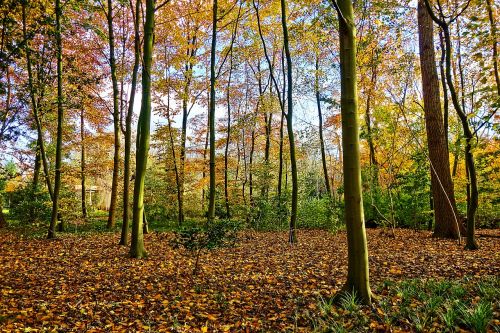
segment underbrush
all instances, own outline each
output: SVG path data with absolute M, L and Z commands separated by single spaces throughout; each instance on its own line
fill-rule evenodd
M 310 322 L 313 332 L 348 332 L 379 331 L 383 332 L 397 330 L 419 332 L 456 332 L 463 330 L 479 333 L 488 332 L 500 332 L 500 276 L 488 276 L 479 278 L 464 278 L 456 281 L 429 279 L 414 279 L 397 282 L 387 281 L 374 288 L 376 297 L 373 302 L 372 306 L 361 306 L 356 294 L 346 294 L 335 303 L 330 299 L 319 298 L 314 310 L 306 310 L 303 314 L 303 319 Z

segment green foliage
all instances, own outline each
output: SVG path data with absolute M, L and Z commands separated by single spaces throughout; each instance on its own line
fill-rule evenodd
M 51 213 L 51 206 L 52 204 L 48 193 L 39 187 L 34 187 L 31 185 L 27 185 L 17 189 L 11 194 L 11 200 L 10 217 L 15 220 L 18 220 L 22 224 L 30 224 L 50 221 Z
M 469 307 L 461 306 L 460 309 L 461 320 L 466 326 L 472 330 L 477 333 L 486 333 L 489 323 L 492 318 L 493 314 L 492 308 L 490 303 L 481 302 L 476 306 L 473 305 Z
M 190 252 L 202 249 L 214 249 L 219 247 L 232 246 L 234 245 L 237 239 L 237 233 L 240 228 L 240 223 L 230 220 L 216 220 L 214 222 L 200 226 L 189 226 L 180 228 L 180 230 L 174 232 L 174 238 L 171 242 L 171 246 L 174 248 L 182 248 Z

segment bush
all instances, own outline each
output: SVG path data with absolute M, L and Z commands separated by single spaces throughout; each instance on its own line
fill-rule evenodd
M 17 189 L 12 193 L 10 215 L 13 219 L 17 220 L 22 224 L 27 224 L 41 222 L 46 222 L 50 220 L 52 204 L 49 194 L 40 187 L 35 187 L 31 185 L 28 185 Z

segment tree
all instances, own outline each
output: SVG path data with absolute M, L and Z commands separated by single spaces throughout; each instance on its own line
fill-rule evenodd
M 339 26 L 340 52 L 341 82 L 341 101 L 343 164 L 344 180 L 345 214 L 345 220 L 347 232 L 348 248 L 348 269 L 347 280 L 343 290 L 347 292 L 355 292 L 365 304 L 371 304 L 371 292 L 369 282 L 368 254 L 362 199 L 360 158 L 359 131 L 357 107 L 358 102 L 356 74 L 356 30 L 354 22 L 352 0 L 341 0 L 337 2 L 331 0 L 338 14 Z
M 136 167 L 134 188 L 132 233 L 131 238 L 130 256 L 136 258 L 142 258 L 148 256 L 144 247 L 143 230 L 144 204 L 144 186 L 149 148 L 151 115 L 151 74 L 153 50 L 154 17 L 155 9 L 155 0 L 146 0 L 146 5 L 144 29 L 142 77 L 142 95 L 141 108 L 138 122 L 136 146 Z
M 209 153 L 210 165 L 209 171 L 210 179 L 209 196 L 208 219 L 209 222 L 213 222 L 215 218 L 215 193 L 216 182 L 215 148 L 215 87 L 216 81 L 215 64 L 217 33 L 217 0 L 213 0 L 212 13 L 212 33 L 211 46 L 210 69 L 210 79 L 209 124 L 209 138 L 210 146 Z
M 287 72 L 287 112 L 286 116 L 287 124 L 287 130 L 289 142 L 289 149 L 292 180 L 292 197 L 289 229 L 289 243 L 297 243 L 296 228 L 297 215 L 298 193 L 298 186 L 297 165 L 295 151 L 295 142 L 293 128 L 293 98 L 292 63 L 289 47 L 289 41 L 288 30 L 286 22 L 286 7 L 285 0 L 281 0 L 281 16 L 284 40 L 283 41 L 286 58 Z
M 427 9 L 433 21 L 440 26 L 443 31 L 445 46 L 445 69 L 446 79 L 453 105 L 461 123 L 466 141 L 465 146 L 465 159 L 470 187 L 470 196 L 468 196 L 467 215 L 467 233 L 466 248 L 471 250 L 478 249 L 478 244 L 475 235 L 475 223 L 476 213 L 478 206 L 478 196 L 477 177 L 473 151 L 473 143 L 475 132 L 473 132 L 469 124 L 469 120 L 466 113 L 459 101 L 458 97 L 452 77 L 451 70 L 451 39 L 449 25 L 457 19 L 469 5 L 470 1 L 458 12 L 448 18 L 443 12 L 441 6 L 439 12 L 439 19 L 436 15 L 428 0 L 424 0 Z
M 125 133 L 124 170 L 123 205 L 123 220 L 120 241 L 120 245 L 128 245 L 129 213 L 129 203 L 130 179 L 131 177 L 130 170 L 132 127 L 132 119 L 137 83 L 138 74 L 140 62 L 140 15 L 140 0 L 136 0 L 135 5 L 135 10 L 131 7 L 134 19 L 134 62 L 132 75 L 131 88 L 128 106 L 127 114 L 125 118 Z
M 425 7 L 424 0 L 418 1 L 418 18 L 420 59 L 424 104 L 425 117 L 429 155 L 429 159 L 431 167 L 431 182 L 435 221 L 434 236 L 439 237 L 452 238 L 456 239 L 460 237 L 460 233 L 459 222 L 449 164 L 449 158 L 442 116 L 439 89 L 439 82 L 436 67 L 436 63 L 433 38 L 433 25 L 432 20 Z
M 63 134 L 62 131 L 64 113 L 63 112 L 63 102 L 62 79 L 62 49 L 61 26 L 61 18 L 62 12 L 60 0 L 55 0 L 56 26 L 56 43 L 57 65 L 57 125 L 56 148 L 55 171 L 54 188 L 52 200 L 52 213 L 47 238 L 51 239 L 55 238 L 55 228 L 58 218 L 59 196 L 61 185 L 61 168 L 62 146 L 62 138 Z M 63 231 L 65 227 L 62 220 L 59 225 L 59 231 Z
M 115 51 L 115 42 L 113 22 L 113 0 L 108 0 L 107 5 L 108 6 L 106 14 L 108 28 L 109 62 L 112 82 L 113 104 L 113 112 L 114 146 L 113 168 L 111 192 L 111 197 L 108 217 L 107 226 L 108 229 L 115 227 L 115 218 L 118 189 L 118 180 L 120 161 L 120 121 L 119 98 L 119 92 L 116 66 Z

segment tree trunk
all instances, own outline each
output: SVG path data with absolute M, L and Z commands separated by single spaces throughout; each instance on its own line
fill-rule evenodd
M 233 62 L 233 55 L 232 44 L 231 44 L 228 79 L 226 95 L 227 109 L 227 116 L 226 139 L 224 155 L 224 193 L 225 197 L 226 217 L 230 219 L 230 206 L 229 202 L 228 179 L 228 167 L 229 149 L 231 130 L 231 119 L 230 96 L 230 89 L 232 72 Z
M 478 248 L 478 244 L 475 238 L 475 220 L 478 203 L 477 177 L 476 172 L 472 149 L 472 142 L 474 138 L 474 134 L 469 125 L 467 115 L 460 104 L 456 90 L 452 79 L 451 70 L 451 38 L 449 30 L 449 23 L 437 18 L 433 12 L 428 0 L 424 0 L 427 9 L 433 20 L 442 28 L 444 36 L 446 54 L 445 58 L 446 68 L 446 79 L 454 108 L 457 113 L 462 125 L 466 141 L 465 148 L 465 158 L 470 178 L 470 200 L 468 200 L 467 213 L 467 234 L 466 249 L 474 250 Z
M 216 180 L 215 149 L 216 151 L 215 142 L 215 91 L 216 75 L 215 71 L 216 49 L 217 25 L 217 0 L 213 0 L 212 17 L 212 35 L 211 46 L 210 69 L 210 109 L 209 113 L 210 149 L 209 153 L 210 159 L 210 167 L 209 171 L 210 175 L 209 201 L 208 214 L 208 222 L 213 222 L 215 218 L 215 200 Z
M 61 26 L 60 21 L 62 12 L 60 4 L 60 0 L 55 0 L 56 24 L 56 43 L 57 65 L 57 125 L 56 148 L 55 174 L 52 211 L 50 224 L 47 237 L 49 239 L 55 238 L 55 228 L 58 219 L 59 195 L 61 184 L 61 169 L 62 147 L 62 141 L 63 109 L 62 82 L 62 49 Z M 59 231 L 64 231 L 64 225 L 62 220 L 59 225 Z
M 119 245 L 128 245 L 129 217 L 129 202 L 130 182 L 131 178 L 130 171 L 131 148 L 132 142 L 131 143 L 132 131 L 132 119 L 137 85 L 137 81 L 140 62 L 140 34 L 139 30 L 140 18 L 140 0 L 136 0 L 135 4 L 134 27 L 134 65 L 132 75 L 131 90 L 130 94 L 125 126 L 125 140 L 124 163 L 124 176 L 123 199 L 123 220 L 120 241 Z M 133 7 L 131 9 L 134 14 Z
M 443 122 L 444 130 L 444 134 L 447 150 L 449 154 L 449 107 L 448 90 L 446 85 L 445 66 L 444 64 L 445 60 L 445 53 L 444 38 L 441 30 L 439 33 L 440 41 L 441 52 L 440 65 L 439 63 L 440 68 L 440 72 L 441 84 L 443 91 L 443 115 L 444 119 Z
M 35 155 L 34 171 L 33 178 L 33 183 L 32 183 L 34 188 L 37 188 L 39 184 L 39 178 L 41 166 L 40 146 L 39 140 L 37 139 Z
M 347 281 L 344 287 L 344 291 L 355 292 L 365 304 L 371 304 L 371 292 L 369 282 L 368 253 L 363 211 L 360 162 L 359 133 L 357 106 L 358 101 L 356 75 L 356 34 L 354 22 L 352 0 L 340 0 L 338 3 L 339 25 L 340 53 L 341 81 L 341 107 L 343 159 L 345 207 L 345 217 L 348 245 L 348 268 Z
M 113 117 L 114 139 L 114 147 L 113 170 L 112 178 L 111 197 L 108 217 L 107 228 L 110 229 L 115 226 L 115 220 L 118 189 L 118 183 L 120 160 L 120 122 L 119 99 L 119 93 L 117 76 L 116 71 L 116 66 L 113 24 L 113 0 L 108 0 L 108 10 L 106 14 L 108 26 L 108 37 L 110 54 L 109 59 L 112 83 L 113 99 Z
M 85 139 L 84 116 L 83 106 L 80 112 L 80 119 L 81 153 L 81 198 L 82 212 L 82 216 L 85 220 L 87 218 L 86 195 L 86 168 L 85 145 Z
M 141 108 L 138 123 L 136 146 L 136 173 L 134 185 L 133 214 L 132 232 L 130 252 L 130 256 L 136 258 L 142 258 L 148 256 L 144 247 L 143 228 L 144 206 L 144 188 L 145 178 L 149 148 L 151 116 L 151 74 L 153 50 L 153 40 L 155 0 L 146 0 L 146 7 L 144 29 L 144 34 L 142 82 L 142 95 Z
M 493 70 L 496 82 L 498 96 L 500 96 L 500 78 L 498 68 L 498 41 L 496 33 L 496 24 L 494 16 L 493 8 L 491 0 L 486 0 L 488 15 L 490 26 L 490 32 L 492 39 L 492 50 Z
M 51 200 L 53 200 L 53 189 L 51 183 L 48 164 L 45 149 L 43 138 L 43 133 L 38 111 L 38 105 L 33 81 L 33 77 L 31 59 L 30 55 L 31 55 L 28 36 L 27 31 L 26 16 L 26 7 L 27 1 L 22 1 L 22 10 L 23 32 L 23 38 L 26 40 L 25 47 L 26 58 L 28 75 L 28 85 L 29 91 L 33 112 L 37 133 L 37 145 L 39 149 L 40 158 L 43 166 L 44 176 L 47 187 Z
M 425 7 L 423 0 L 418 1 L 418 18 L 420 59 L 424 104 L 425 120 L 430 163 L 431 167 L 431 182 L 435 221 L 434 234 L 435 237 L 441 237 L 459 239 L 460 233 L 458 215 L 455 201 L 452 178 L 450 173 L 449 160 L 441 108 L 439 88 L 439 81 L 436 69 L 436 66 L 433 36 L 433 22 Z
M 320 148 L 322 160 L 324 180 L 327 193 L 330 199 L 332 199 L 332 195 L 331 191 L 327 165 L 323 132 L 323 120 L 321 106 L 321 102 L 319 84 L 319 56 L 320 55 L 316 54 L 315 65 L 315 89 L 317 108 L 318 112 L 319 124 L 319 128 Z
M 289 228 L 289 243 L 292 244 L 297 242 L 296 228 L 298 195 L 298 178 L 295 151 L 295 144 L 293 128 L 293 101 L 292 64 L 289 46 L 288 28 L 286 22 L 286 7 L 285 0 L 281 0 L 281 17 L 284 39 L 283 39 L 286 58 L 287 68 L 287 113 L 286 117 L 287 123 L 287 132 L 289 140 L 289 148 L 292 182 L 292 195 L 291 212 Z

